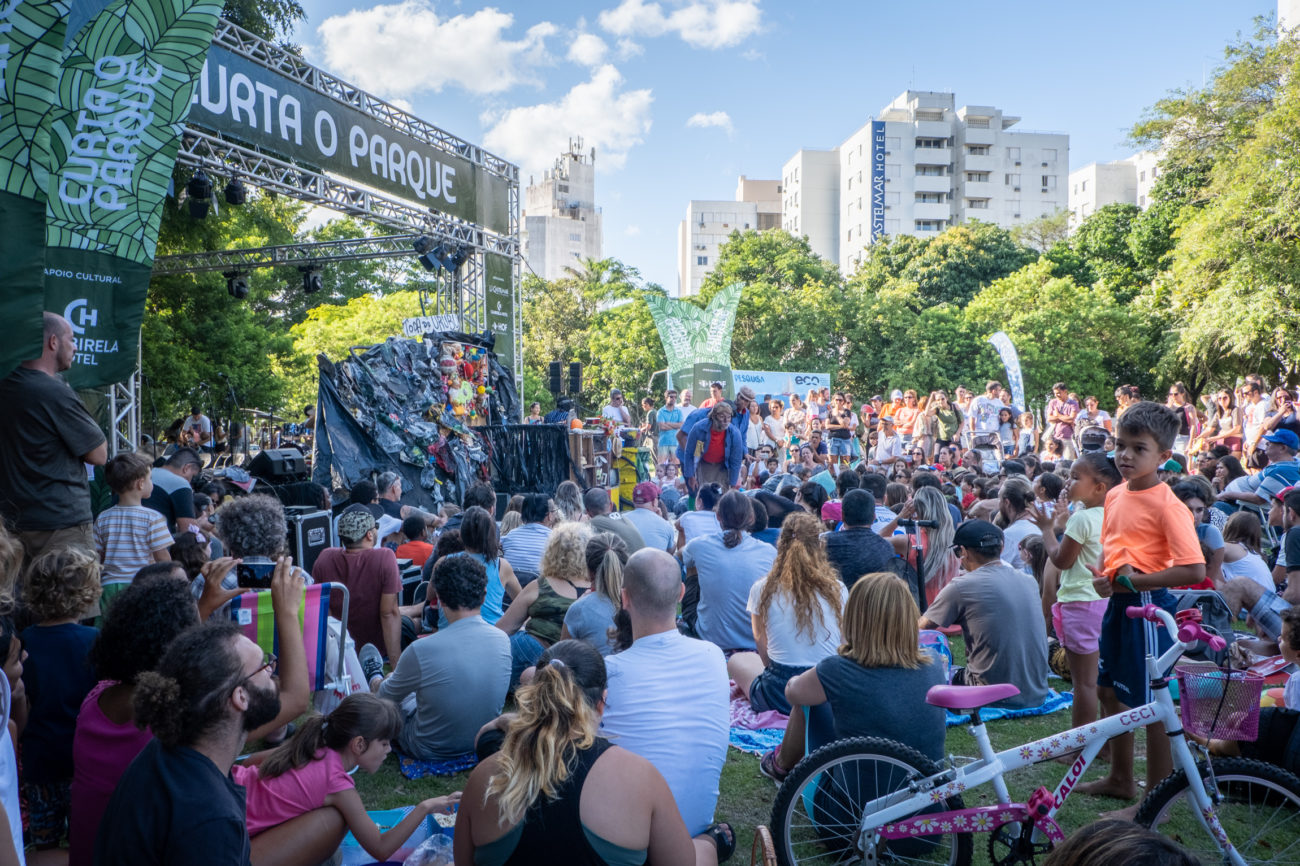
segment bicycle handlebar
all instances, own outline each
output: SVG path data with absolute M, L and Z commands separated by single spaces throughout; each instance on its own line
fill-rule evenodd
M 1148 604 L 1143 606 L 1134 606 L 1126 608 L 1126 615 L 1130 618 L 1142 618 L 1148 621 L 1163 624 L 1173 639 L 1185 645 L 1189 645 L 1199 641 L 1206 643 L 1214 651 L 1223 650 L 1227 642 L 1222 638 L 1207 631 L 1198 623 L 1189 621 L 1177 625 L 1173 616 L 1163 609 L 1153 604 Z

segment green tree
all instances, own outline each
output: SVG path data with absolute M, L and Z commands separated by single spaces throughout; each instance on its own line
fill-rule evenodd
M 920 239 L 904 235 L 878 242 L 871 247 L 867 258 L 854 276 L 854 281 L 867 288 L 880 289 L 889 279 L 900 279 L 915 283 L 918 289 L 916 312 L 930 305 L 948 303 L 964 306 L 984 286 L 1019 269 L 1036 258 L 1035 253 L 1016 242 L 1009 231 L 989 223 L 972 221 L 946 230 L 934 238 Z
M 1129 239 L 1134 225 L 1141 213 L 1136 205 L 1116 203 L 1103 206 L 1084 220 L 1073 235 L 1072 246 L 1086 261 L 1099 279 L 1103 281 L 1123 299 L 1128 300 L 1135 294 L 1148 277 L 1139 266 L 1130 247 Z
M 1045 215 L 1015 227 L 1011 231 L 1012 238 L 1023 246 L 1043 254 L 1058 244 L 1065 242 L 1068 236 L 1069 210 L 1060 209 L 1051 214 Z

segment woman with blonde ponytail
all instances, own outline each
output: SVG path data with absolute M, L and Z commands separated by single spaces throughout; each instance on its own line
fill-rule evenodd
M 814 515 L 798 511 L 784 520 L 777 543 L 777 556 L 770 572 L 751 587 L 747 606 L 758 651 L 733 654 L 728 662 L 728 673 L 746 695 L 756 712 L 774 710 L 788 716 L 791 707 L 784 694 L 786 682 L 835 652 L 839 646 L 841 617 L 848 591 L 827 559 L 820 535 L 824 527 Z
M 605 660 L 595 648 L 583 641 L 563 640 L 546 649 L 538 659 L 535 678 L 516 692 L 518 712 L 509 727 L 500 751 L 480 763 L 470 775 L 454 831 L 455 863 L 477 866 L 528 866 L 561 862 L 575 866 L 605 866 L 716 863 L 730 854 L 735 841 L 728 839 L 722 853 L 708 837 L 692 841 L 664 779 L 648 761 L 598 736 L 606 686 Z
M 610 532 L 599 532 L 592 536 L 586 545 L 586 563 L 593 591 L 583 595 L 569 607 L 565 614 L 560 638 L 584 640 L 591 644 L 604 656 L 625 648 L 631 643 L 630 622 L 625 615 L 621 618 L 626 624 L 626 642 L 619 641 L 618 615 L 622 610 L 621 599 L 624 569 L 628 558 L 627 544 L 619 537 Z

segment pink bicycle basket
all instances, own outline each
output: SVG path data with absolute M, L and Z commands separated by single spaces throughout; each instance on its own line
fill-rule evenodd
M 1229 740 L 1252 741 L 1257 739 L 1261 696 L 1265 681 L 1262 677 L 1243 671 L 1226 670 L 1209 663 L 1182 663 L 1175 668 L 1180 694 L 1180 716 L 1185 729 L 1200 737 Z

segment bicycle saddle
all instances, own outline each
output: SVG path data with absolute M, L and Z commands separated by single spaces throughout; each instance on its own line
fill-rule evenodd
M 1011 684 L 996 684 L 983 686 L 970 686 L 938 685 L 930 688 L 925 699 L 929 704 L 958 712 L 972 710 L 1016 696 L 1020 693 L 1018 688 Z

